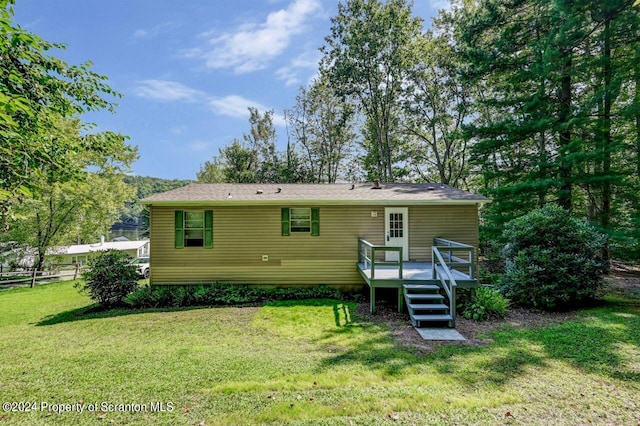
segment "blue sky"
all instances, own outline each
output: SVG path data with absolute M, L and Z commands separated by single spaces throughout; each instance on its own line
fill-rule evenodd
M 93 62 L 93 70 L 108 77 L 111 87 L 124 95 L 115 114 L 103 112 L 88 115 L 85 119 L 96 123 L 99 130 L 112 130 L 130 136 L 130 144 L 138 146 L 140 158 L 133 166 L 133 174 L 166 178 L 194 179 L 201 164 L 218 154 L 218 149 L 249 130 L 247 107 L 253 106 L 263 111 L 273 108 L 280 149 L 287 143 L 282 111 L 293 106 L 300 86 L 306 85 L 316 75 L 321 46 L 330 29 L 330 18 L 337 13 L 338 0 L 187 0 L 179 1 L 149 0 L 17 0 L 14 7 L 16 23 L 49 41 L 66 43 L 68 49 L 52 53 L 73 65 L 89 60 Z M 444 7 L 443 0 L 415 0 L 414 13 L 429 24 L 438 7 Z

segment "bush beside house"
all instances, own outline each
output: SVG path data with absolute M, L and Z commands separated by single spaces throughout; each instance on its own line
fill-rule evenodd
M 96 252 L 90 255 L 88 262 L 88 269 L 83 272 L 85 282 L 76 284 L 81 291 L 88 293 L 91 299 L 103 306 L 116 305 L 122 303 L 125 297 L 137 289 L 139 276 L 136 271 L 136 267 L 131 263 L 133 258 L 127 254 L 121 251 L 112 249 L 104 251 Z
M 604 276 L 608 271 L 608 265 L 603 256 L 606 248 L 607 238 L 586 222 L 572 217 L 563 209 L 555 205 L 550 204 L 513 220 L 506 225 L 502 238 L 507 242 L 502 251 L 502 257 L 505 263 L 505 272 L 500 281 L 501 291 L 514 303 L 524 307 L 531 307 L 546 310 L 557 310 L 582 307 L 598 297 L 604 284 Z

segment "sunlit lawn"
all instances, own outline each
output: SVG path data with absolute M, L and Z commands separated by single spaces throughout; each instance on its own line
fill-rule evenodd
M 0 424 L 200 424 L 305 424 L 348 425 L 397 424 L 416 425 L 445 424 L 631 424 L 640 424 L 640 300 L 612 299 L 606 306 L 585 311 L 577 320 L 541 329 L 502 330 L 491 335 L 492 343 L 484 346 L 441 345 L 433 354 L 420 355 L 396 344 L 389 329 L 354 317 L 354 305 L 332 300 L 281 303 L 257 308 L 220 308 L 139 312 L 119 311 L 82 315 L 91 303 L 68 282 L 0 292 L 0 400 L 33 403 L 31 412 L 0 412 Z M 59 414 L 44 409 L 44 404 L 78 404 L 85 410 Z

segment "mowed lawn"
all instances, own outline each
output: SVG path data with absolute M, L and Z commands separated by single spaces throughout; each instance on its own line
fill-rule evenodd
M 262 307 L 215 308 L 163 311 L 116 311 L 82 316 L 91 301 L 76 291 L 70 282 L 0 292 L 0 398 L 4 404 L 0 416 L 0 425 L 71 424 L 235 425 L 248 424 L 368 425 L 387 424 L 417 425 L 486 424 L 589 424 L 640 425 L 640 301 L 633 299 L 610 299 L 607 305 L 582 312 L 575 321 L 534 329 L 504 329 L 485 337 L 492 343 L 484 345 L 442 345 L 430 354 L 419 354 L 394 342 L 393 330 L 355 317 L 355 305 L 333 300 L 316 300 L 275 304 Z

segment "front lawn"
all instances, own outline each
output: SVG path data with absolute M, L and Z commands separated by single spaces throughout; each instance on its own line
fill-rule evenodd
M 293 301 L 246 308 L 218 308 L 162 311 L 118 311 L 83 313 L 91 306 L 88 297 L 78 294 L 71 281 L 0 292 L 0 402 L 16 402 L 0 411 L 0 424 L 143 424 L 166 425 L 306 424 L 310 425 L 435 424 L 638 424 L 640 420 L 640 300 L 627 297 L 610 300 L 607 305 L 580 313 L 575 320 L 537 328 L 503 328 L 485 337 L 492 342 L 485 345 L 443 345 L 426 354 L 398 344 L 392 331 L 384 324 L 356 317 L 356 305 L 333 300 Z

